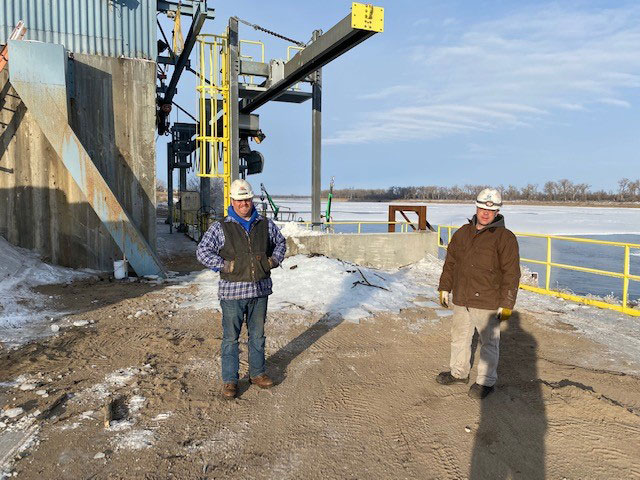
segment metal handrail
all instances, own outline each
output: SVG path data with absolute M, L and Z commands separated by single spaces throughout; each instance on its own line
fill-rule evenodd
M 259 41 L 249 40 L 240 39 L 239 42 L 239 55 L 243 54 L 242 53 L 241 51 L 243 43 L 244 44 L 257 45 L 261 47 L 261 63 L 264 63 L 265 55 L 265 48 L 264 43 Z
M 293 45 L 289 45 L 287 48 L 287 60 L 288 62 L 291 58 L 291 51 L 294 50 L 302 51 L 306 47 L 302 47 Z M 299 82 L 294 85 L 290 88 L 293 90 L 299 91 L 301 89 L 300 86 L 300 82 Z
M 409 228 L 410 222 L 402 221 L 331 221 L 329 222 L 322 222 L 321 226 L 342 225 L 357 225 L 358 227 L 357 233 L 362 233 L 362 225 L 400 225 L 400 233 L 409 233 Z M 302 221 L 300 222 L 295 222 L 301 225 L 310 226 L 314 224 L 313 222 L 309 221 Z
M 546 266 L 545 287 L 543 288 L 520 284 L 520 288 L 542 294 L 554 296 L 577 302 L 617 311 L 634 316 L 640 316 L 640 309 L 630 308 L 628 294 L 630 281 L 640 281 L 640 276 L 630 274 L 630 249 L 640 249 L 640 244 L 589 239 L 585 238 L 578 238 L 556 235 L 519 232 L 514 232 L 515 236 L 524 237 L 543 238 L 547 240 L 546 251 L 546 260 L 540 260 L 520 258 L 521 263 L 531 263 Z M 618 278 L 623 280 L 623 291 L 621 305 L 616 305 L 587 297 L 558 291 L 550 288 L 551 267 Z M 551 258 L 552 247 L 552 240 L 563 241 L 611 246 L 624 248 L 624 263 L 623 272 L 617 272 L 561 263 L 553 262 Z M 460 228 L 450 225 L 438 225 L 438 247 L 446 249 L 451 240 L 453 229 Z M 441 229 L 447 229 L 448 235 L 447 245 L 442 244 Z

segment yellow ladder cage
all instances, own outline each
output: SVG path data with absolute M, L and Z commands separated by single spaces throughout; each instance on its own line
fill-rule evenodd
M 198 36 L 199 54 L 199 82 L 196 88 L 199 93 L 199 130 L 196 138 L 199 154 L 197 173 L 198 177 L 222 178 L 224 187 L 224 216 L 230 204 L 231 163 L 230 154 L 230 104 L 229 100 L 230 76 L 228 33 L 225 35 L 217 35 L 205 34 Z

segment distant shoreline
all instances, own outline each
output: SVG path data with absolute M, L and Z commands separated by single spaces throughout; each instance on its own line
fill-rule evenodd
M 532 201 L 524 200 L 515 200 L 511 201 L 505 201 L 505 205 L 552 206 L 590 207 L 629 208 L 640 208 L 640 202 L 623 202 L 601 201 L 542 201 L 536 200 Z M 380 203 L 411 204 L 420 203 L 443 204 L 456 204 L 473 203 L 473 200 L 444 200 L 422 199 L 398 200 L 352 200 L 345 198 L 333 197 L 331 202 L 368 203 Z M 292 200 L 306 200 L 312 198 L 309 196 L 285 195 L 276 195 L 271 198 L 281 200 L 287 199 Z M 322 197 L 322 201 L 327 201 L 327 197 Z

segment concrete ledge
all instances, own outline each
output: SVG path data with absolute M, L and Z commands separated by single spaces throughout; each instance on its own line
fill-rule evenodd
M 329 234 L 310 236 L 291 237 L 287 238 L 287 255 L 306 254 L 318 254 L 369 267 L 384 269 L 396 268 L 417 262 L 429 254 L 437 257 L 438 253 L 437 240 L 437 232 L 413 232 L 411 233 L 383 233 L 361 234 Z

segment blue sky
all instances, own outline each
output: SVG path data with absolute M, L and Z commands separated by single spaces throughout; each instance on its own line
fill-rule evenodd
M 385 8 L 385 32 L 374 36 L 323 68 L 323 189 L 334 175 L 336 187 L 382 188 L 394 185 L 513 184 L 519 186 L 564 178 L 591 185 L 593 189 L 617 190 L 617 180 L 623 177 L 640 178 L 640 94 L 640 6 L 637 2 L 589 1 L 548 3 L 519 1 L 396 1 L 375 2 Z M 298 104 L 270 103 L 257 110 L 266 140 L 256 148 L 265 155 L 265 173 L 247 178 L 257 188 L 262 181 L 273 194 L 308 194 L 311 187 L 311 103 Z M 206 33 L 221 33 L 232 14 L 306 43 L 315 28 L 327 30 L 350 11 L 350 1 L 325 0 L 320 8 L 316 2 L 269 1 L 266 9 L 264 1 L 209 1 L 216 10 L 216 19 L 205 24 Z M 267 58 L 285 58 L 287 44 L 241 24 L 240 38 L 265 41 Z M 185 72 L 176 101 L 195 114 L 197 102 L 194 76 Z M 165 140 L 158 139 L 158 177 L 166 180 Z M 185 18 L 183 27 L 186 35 L 189 21 Z

